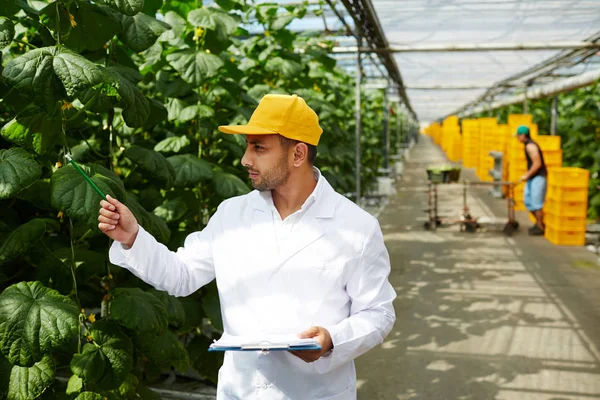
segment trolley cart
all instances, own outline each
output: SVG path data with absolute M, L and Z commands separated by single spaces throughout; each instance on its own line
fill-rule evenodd
M 519 229 L 519 225 L 515 215 L 515 202 L 514 195 L 515 187 L 521 183 L 503 181 L 489 182 L 483 182 L 477 181 L 473 182 L 463 181 L 463 213 L 460 219 L 460 231 L 473 232 L 482 227 L 482 223 L 471 215 L 467 203 L 467 189 L 469 185 L 474 186 L 507 186 L 507 192 L 506 198 L 507 204 L 507 220 L 503 228 L 503 233 L 507 236 L 512 236 L 513 233 Z
M 454 219 L 444 219 L 438 215 L 438 191 L 437 186 L 439 183 L 429 181 L 427 193 L 428 195 L 428 208 L 424 211 L 428 213 L 428 219 L 424 224 L 425 230 L 434 230 L 443 223 L 454 224 L 458 224 L 461 232 L 475 232 L 485 224 L 477 218 L 472 216 L 467 203 L 467 193 L 469 186 L 507 186 L 507 220 L 502 230 L 506 236 L 510 236 L 519 228 L 519 224 L 515 216 L 515 207 L 514 192 L 515 186 L 519 183 L 501 181 L 493 182 L 481 182 L 477 181 L 473 182 L 464 180 L 462 181 L 463 189 L 463 210 L 458 220 Z

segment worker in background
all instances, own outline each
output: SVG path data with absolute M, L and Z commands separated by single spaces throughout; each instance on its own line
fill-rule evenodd
M 524 206 L 536 217 L 536 224 L 529 229 L 529 234 L 533 236 L 543 235 L 545 228 L 543 220 L 543 208 L 545 199 L 547 183 L 547 169 L 544 160 L 543 153 L 538 144 L 531 139 L 530 134 L 530 129 L 526 126 L 519 126 L 516 134 L 520 142 L 524 143 L 524 149 L 527 162 L 528 171 L 521 177 L 520 182 L 526 182 L 524 190 Z
M 142 228 L 126 205 L 109 196 L 100 203 L 99 228 L 115 241 L 110 250 L 110 261 L 129 270 L 149 284 L 174 296 L 188 296 L 216 278 L 225 334 L 236 336 L 255 336 L 297 333 L 301 338 L 313 338 L 321 344 L 321 350 L 289 352 L 227 352 L 219 373 L 217 400 L 250 399 L 274 400 L 321 399 L 355 400 L 357 396 L 354 359 L 382 342 L 392 328 L 396 318 L 392 304 L 396 294 L 389 282 L 390 262 L 378 221 L 351 201 L 336 192 L 313 164 L 322 131 L 316 114 L 300 96 L 265 95 L 246 126 L 219 126 L 220 132 L 246 135 L 247 149 L 240 163 L 246 167 L 255 190 L 249 194 L 224 200 L 203 231 L 190 234 L 177 252 L 172 252 Z

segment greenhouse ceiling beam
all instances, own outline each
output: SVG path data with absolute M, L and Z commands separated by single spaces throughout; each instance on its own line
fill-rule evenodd
M 465 44 L 413 45 L 371 48 L 365 47 L 360 49 L 360 53 L 384 53 L 429 52 L 471 52 L 490 51 L 553 50 L 600 49 L 600 42 L 572 41 L 563 41 L 561 42 L 500 43 Z M 336 54 L 350 54 L 358 52 L 358 47 L 354 46 L 349 46 L 345 47 L 333 47 L 332 52 Z
M 489 104 L 479 106 L 465 111 L 463 115 L 470 115 L 507 106 L 513 104 L 520 104 L 527 100 L 534 100 L 546 97 L 550 97 L 560 93 L 566 92 L 590 85 L 596 82 L 600 77 L 600 69 L 592 71 L 589 71 L 573 77 L 562 79 L 558 81 L 534 88 L 528 90 L 522 94 L 516 95 L 506 99 L 496 101 Z
M 560 68 L 576 65 L 596 56 L 598 52 L 597 49 L 578 49 L 574 50 L 566 50 L 542 62 L 524 70 L 501 81 L 492 86 L 483 94 L 473 101 L 464 105 L 454 112 L 452 115 L 462 114 L 465 110 L 470 109 L 482 103 L 488 102 L 496 96 L 503 94 L 511 87 L 524 87 L 523 81 L 531 85 L 537 79 L 548 76 L 554 73 Z M 595 34 L 585 39 L 586 42 L 600 42 L 600 32 L 596 32 Z
M 488 89 L 491 85 L 470 85 L 426 85 L 410 86 L 406 86 L 406 90 L 475 90 Z
M 388 48 L 389 44 L 385 36 L 382 28 L 373 6 L 370 0 L 341 0 L 354 21 L 355 29 L 355 34 L 365 39 L 369 49 L 374 48 Z M 395 59 L 391 53 L 377 53 L 386 69 L 390 78 L 396 86 L 400 96 L 407 109 L 413 118 L 417 118 L 408 98 L 399 68 L 396 63 Z M 329 5 L 332 6 L 331 0 L 326 0 Z M 357 49 L 363 46 L 355 46 Z

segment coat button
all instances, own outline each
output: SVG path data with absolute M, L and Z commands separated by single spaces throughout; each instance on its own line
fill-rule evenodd
M 262 383 L 260 387 L 261 387 L 261 389 L 265 390 L 269 387 L 268 386 L 266 383 Z

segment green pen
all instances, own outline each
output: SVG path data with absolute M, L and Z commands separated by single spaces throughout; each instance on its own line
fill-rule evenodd
M 73 159 L 69 155 L 65 155 L 65 157 L 69 163 L 71 163 L 73 166 L 84 178 L 91 186 L 104 200 L 108 201 L 105 195 L 87 175 Z

